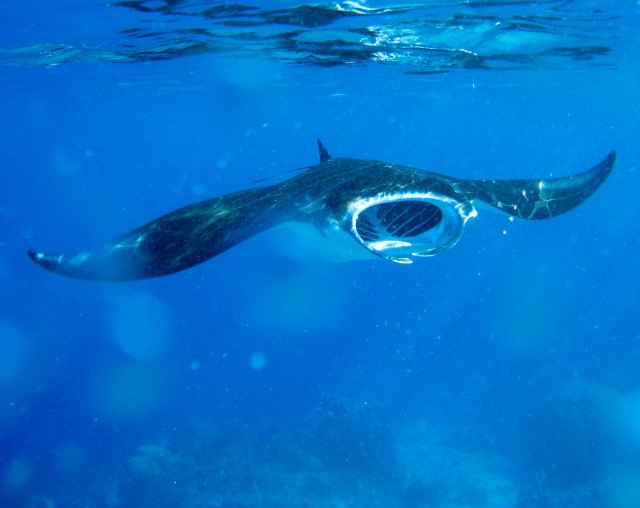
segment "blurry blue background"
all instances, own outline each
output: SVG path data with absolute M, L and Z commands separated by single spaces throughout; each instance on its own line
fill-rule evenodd
M 634 2 L 568 2 L 574 16 L 593 16 L 589 28 L 611 52 L 584 62 L 569 59 L 498 70 L 372 60 L 323 66 L 260 49 L 237 55 L 212 51 L 150 59 L 132 41 L 127 63 L 121 61 L 127 27 L 164 28 L 175 20 L 151 8 L 165 2 L 130 2 L 139 9 L 67 0 L 52 6 L 35 0 L 1 8 L 0 65 L 0 171 L 0 500 L 3 506 L 272 506 L 581 506 L 640 507 L 640 291 L 638 197 L 640 94 L 638 7 Z M 454 250 L 406 267 L 377 260 L 334 264 L 311 262 L 259 236 L 204 264 L 163 279 L 123 283 L 91 283 L 54 276 L 28 262 L 27 249 L 74 250 L 97 244 L 185 204 L 254 185 L 251 181 L 317 163 L 316 136 L 337 156 L 384 160 L 466 178 L 527 178 L 566 175 L 591 168 L 613 148 L 619 153 L 616 169 L 600 191 L 578 209 L 548 222 L 517 221 L 481 211 Z M 519 40 L 517 29 L 506 39 L 470 42 L 472 51 L 504 52 Z M 490 14 L 516 20 L 519 7 L 496 4 Z M 527 8 L 543 17 L 563 2 L 529 3 Z M 451 13 L 486 14 L 481 6 L 451 5 Z M 570 32 L 557 46 L 575 44 Z M 309 34 L 329 29 L 307 26 Z M 206 16 L 189 22 L 208 25 Z

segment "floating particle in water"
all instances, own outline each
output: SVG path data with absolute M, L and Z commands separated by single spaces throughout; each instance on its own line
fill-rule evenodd
M 250 361 L 250 365 L 253 370 L 261 370 L 265 367 L 266 363 L 266 356 L 260 352 L 256 352 L 251 356 Z

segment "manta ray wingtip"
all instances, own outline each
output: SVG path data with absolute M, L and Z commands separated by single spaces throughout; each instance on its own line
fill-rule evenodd
M 27 253 L 28 257 L 35 263 L 44 268 L 55 271 L 55 269 L 59 264 L 63 256 L 61 255 L 49 255 L 43 252 L 32 250 L 28 250 Z
M 616 151 L 612 149 L 601 162 L 583 174 L 584 175 L 592 175 L 592 179 L 594 188 L 594 191 L 606 180 L 612 171 L 616 161 L 617 155 Z M 581 175 L 575 175 L 579 177 Z
M 45 266 L 46 262 L 46 256 L 44 253 L 33 250 L 28 250 L 27 253 L 28 257 L 34 262 L 42 266 Z
M 604 160 L 604 164 L 609 166 L 611 170 L 617 158 L 617 153 L 615 150 L 611 150 Z
M 44 268 L 52 271 L 56 271 L 57 262 L 52 256 L 49 256 L 44 253 L 33 250 L 28 250 L 27 253 L 28 257 L 35 263 L 40 266 Z M 59 259 L 57 260 L 59 263 Z

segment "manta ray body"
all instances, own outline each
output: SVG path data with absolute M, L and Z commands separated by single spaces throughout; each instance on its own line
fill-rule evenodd
M 571 210 L 592 195 L 610 174 L 615 161 L 615 152 L 611 152 L 603 161 L 588 171 L 564 178 L 521 180 L 472 180 L 460 179 L 406 166 L 377 161 L 331 157 L 319 139 L 320 163 L 303 169 L 298 175 L 276 184 L 227 194 L 183 207 L 133 230 L 92 251 L 69 254 L 52 254 L 30 251 L 28 256 L 39 265 L 58 274 L 83 279 L 106 280 L 124 280 L 148 278 L 171 274 L 189 268 L 217 255 L 257 234 L 285 223 L 303 223 L 313 225 L 321 236 L 333 231 L 347 233 L 365 253 L 399 263 L 408 264 L 415 258 L 433 256 L 454 246 L 459 240 L 468 220 L 476 216 L 478 205 L 484 204 L 511 215 L 525 219 L 547 219 Z

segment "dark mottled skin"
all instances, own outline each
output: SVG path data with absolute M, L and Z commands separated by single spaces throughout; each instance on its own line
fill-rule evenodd
M 217 255 L 256 234 L 288 221 L 310 222 L 322 226 L 329 223 L 350 231 L 349 205 L 356 199 L 402 191 L 435 193 L 472 206 L 473 200 L 480 200 L 517 217 L 529 219 L 546 219 L 568 211 L 587 199 L 605 180 L 613 167 L 615 156 L 613 152 L 590 171 L 566 178 L 539 180 L 462 180 L 409 167 L 368 160 L 330 158 L 321 145 L 321 163 L 288 180 L 274 185 L 232 193 L 190 205 L 170 213 L 115 239 L 96 251 L 78 254 L 51 255 L 32 251 L 28 253 L 36 263 L 50 270 L 69 277 L 109 280 L 140 279 L 170 274 L 190 267 Z

